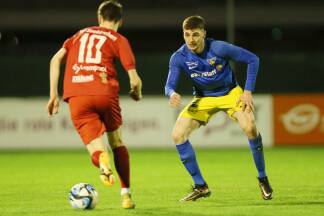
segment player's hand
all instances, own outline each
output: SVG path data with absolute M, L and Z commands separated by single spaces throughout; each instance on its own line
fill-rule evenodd
M 250 113 L 250 112 L 254 112 L 254 106 L 253 97 L 251 91 L 245 90 L 244 91 L 241 97 L 238 99 L 237 104 L 238 106 L 241 102 L 242 106 L 242 111 Z
M 57 114 L 59 110 L 59 97 L 57 95 L 50 97 L 50 98 L 47 104 L 47 111 L 49 116 L 52 116 L 53 114 Z
M 182 103 L 181 95 L 175 92 L 173 92 L 170 97 L 169 102 L 170 106 L 174 108 L 180 108 Z
M 129 91 L 129 95 L 133 100 L 138 101 L 142 99 L 142 95 L 141 91 L 142 87 L 142 82 L 140 78 L 138 77 L 140 76 L 135 76 L 134 78 L 132 77 L 130 81 L 130 86 L 131 90 Z
M 132 89 L 129 91 L 129 95 L 133 100 L 138 101 L 142 99 L 142 94 L 140 90 L 136 89 Z

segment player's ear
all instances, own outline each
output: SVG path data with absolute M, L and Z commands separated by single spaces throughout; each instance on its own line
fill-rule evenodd
M 123 24 L 123 20 L 122 18 L 119 22 L 118 27 L 120 28 Z
M 98 24 L 100 25 L 102 23 L 103 19 L 101 15 L 99 13 L 98 16 Z

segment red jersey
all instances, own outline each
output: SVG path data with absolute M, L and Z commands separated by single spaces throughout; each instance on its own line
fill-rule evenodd
M 116 78 L 117 73 L 114 62 L 118 58 L 126 71 L 135 68 L 135 59 L 132 50 L 128 41 L 124 36 L 110 29 L 95 26 L 97 27 L 89 27 L 81 30 L 65 41 L 63 46 L 67 51 L 67 59 L 64 80 L 64 90 L 63 99 L 65 100 L 72 96 L 91 95 L 109 95 L 113 96 L 119 93 L 119 84 Z

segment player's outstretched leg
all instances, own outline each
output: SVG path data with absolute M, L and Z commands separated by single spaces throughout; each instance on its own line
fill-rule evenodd
M 125 209 L 131 209 L 135 208 L 135 204 L 132 199 L 131 197 L 130 186 L 130 167 L 128 150 L 124 144 L 113 149 L 115 167 L 119 176 L 121 187 L 122 207 Z
M 99 157 L 99 162 L 100 174 L 100 178 L 103 183 L 107 186 L 111 186 L 113 185 L 115 181 L 112 170 L 110 165 L 110 161 L 108 152 L 102 152 Z
M 92 163 L 97 167 L 99 168 L 100 172 L 100 178 L 103 183 L 107 186 L 111 186 L 114 184 L 115 180 L 110 164 L 110 160 L 108 152 L 103 141 L 102 137 L 98 137 L 94 139 L 90 142 L 90 143 L 86 145 L 87 149 L 91 156 Z
M 188 140 L 183 143 L 176 146 L 181 160 L 188 172 L 191 176 L 193 178 L 194 182 L 195 185 L 190 193 L 180 200 L 181 202 L 190 201 L 194 201 L 200 198 L 210 196 L 211 192 L 208 187 L 208 186 L 202 176 L 197 162 L 194 150 L 192 146 L 189 141 L 190 140 Z
M 110 166 L 109 156 L 108 152 L 102 151 L 95 151 L 94 153 L 93 151 L 91 158 L 94 165 L 100 169 L 100 178 L 103 183 L 107 186 L 112 186 L 114 183 L 114 178 L 111 167 Z
M 258 136 L 254 139 L 249 139 L 249 142 L 250 146 L 253 156 L 256 168 L 257 168 L 258 174 L 259 185 L 263 199 L 267 200 L 272 199 L 272 193 L 273 191 L 269 183 L 265 170 L 265 164 L 263 150 L 262 138 L 260 134 L 258 134 Z
M 272 198 L 272 193 L 273 191 L 270 185 L 266 174 L 265 167 L 265 162 L 264 158 L 262 138 L 256 127 L 255 120 L 253 113 L 254 112 L 246 112 L 240 111 L 234 113 L 234 117 L 236 117 L 240 125 L 240 126 L 245 133 L 247 135 L 250 147 L 253 157 L 256 168 L 258 172 L 259 186 L 261 190 L 262 197 L 266 200 L 268 200 Z

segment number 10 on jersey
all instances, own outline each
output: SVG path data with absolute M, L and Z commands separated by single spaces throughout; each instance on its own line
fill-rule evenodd
M 81 63 L 85 62 L 86 63 L 90 63 L 99 64 L 101 63 L 102 55 L 101 48 L 106 40 L 107 39 L 105 36 L 93 34 L 86 33 L 85 32 L 80 39 L 80 45 L 78 58 L 78 62 Z M 93 55 L 93 47 L 95 46 L 95 53 Z M 95 45 L 95 41 L 98 43 Z

